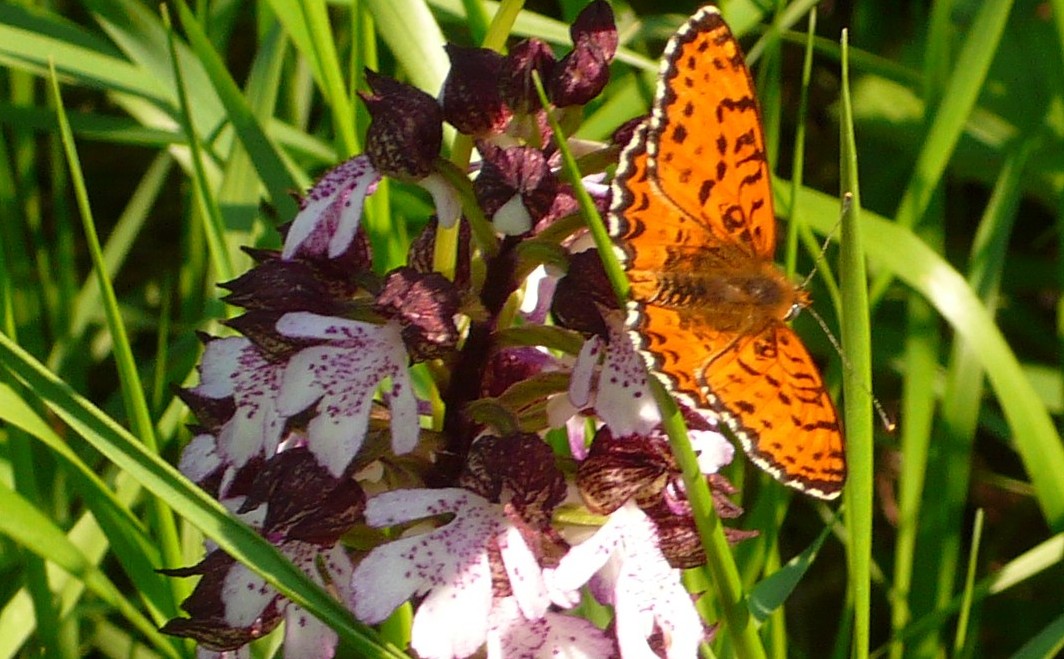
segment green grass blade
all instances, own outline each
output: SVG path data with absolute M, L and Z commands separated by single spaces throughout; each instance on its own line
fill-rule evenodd
M 63 81 L 106 91 L 124 93 L 148 99 L 162 107 L 170 101 L 158 78 L 128 61 L 110 45 L 56 15 L 45 12 L 33 12 L 12 3 L 2 3 L 0 7 L 0 63 L 15 70 L 27 71 L 42 77 L 46 77 L 50 60 L 55 62 L 56 68 Z
M 163 103 L 153 103 L 166 113 L 169 120 L 179 120 L 181 99 L 178 93 L 177 78 L 168 46 L 169 29 L 162 20 L 156 6 L 133 0 L 88 0 L 94 18 L 121 49 L 128 59 L 154 78 L 157 84 L 161 84 L 164 96 Z M 185 86 L 188 104 L 197 109 L 192 118 L 195 133 L 201 137 L 214 135 L 227 120 L 224 107 L 196 56 L 182 43 L 175 45 Z
M 134 242 L 149 221 L 152 204 L 156 201 L 173 166 L 173 161 L 166 151 L 161 151 L 146 171 L 107 239 L 102 251 L 102 259 L 108 272 L 117 276 L 133 248 Z M 50 368 L 57 371 L 72 349 L 76 349 L 76 339 L 82 337 L 90 322 L 102 321 L 101 295 L 95 272 L 90 272 L 75 299 L 68 328 L 68 335 L 53 345 L 47 361 Z
M 914 576 L 918 588 L 914 588 L 913 607 L 915 614 L 922 614 L 944 604 L 952 595 L 962 559 L 960 554 L 964 542 L 962 523 L 969 493 L 972 455 L 980 414 L 983 410 L 984 369 L 978 349 L 963 340 L 954 341 L 950 354 L 940 408 L 935 451 L 929 466 L 928 481 L 941 484 L 926 498 L 920 522 L 922 527 L 917 542 L 916 552 L 933 549 L 932 553 L 919 563 L 919 570 Z M 1032 140 L 1022 140 L 1010 151 L 986 208 L 972 247 L 968 283 L 991 315 L 996 311 L 998 290 L 1003 272 L 1008 245 L 1022 192 L 1024 169 L 1033 144 Z
M 894 631 L 903 628 L 911 620 L 910 593 L 913 587 L 914 568 L 917 564 L 916 545 L 922 522 L 922 504 L 936 403 L 936 389 L 940 368 L 940 322 L 932 306 L 922 297 L 913 294 L 906 302 L 905 343 L 903 356 L 906 366 L 904 375 L 901 408 L 901 424 L 898 451 L 904 458 L 898 475 L 897 496 L 898 501 L 897 530 L 894 552 L 893 586 L 896 596 L 892 600 L 891 620 Z M 892 648 L 892 659 L 902 659 L 904 648 L 899 645 Z
M 809 88 L 812 69 L 813 43 L 816 27 L 817 12 L 814 7 L 808 15 L 807 36 L 802 68 L 802 79 L 798 107 L 796 115 L 796 130 L 793 147 L 793 156 L 791 198 L 792 213 L 787 225 L 787 232 L 784 247 L 784 255 L 783 259 L 785 272 L 793 274 L 796 270 L 797 264 L 799 230 L 805 227 L 801 220 L 800 209 L 794 205 L 793 200 L 797 198 L 797 193 L 802 184 L 804 177 L 806 123 L 808 119 L 808 104 Z
M 262 183 L 266 188 L 271 202 L 281 217 L 293 217 L 299 208 L 289 192 L 297 188 L 297 182 L 289 173 L 280 155 L 280 150 L 261 123 L 270 115 L 262 109 L 273 105 L 256 103 L 259 115 L 241 91 L 213 46 L 203 28 L 183 0 L 175 4 L 192 51 L 199 60 L 221 102 L 241 144 Z
M 483 3 L 479 0 L 462 0 L 463 7 L 465 11 L 465 20 L 470 32 L 471 39 L 474 44 L 484 44 L 491 20 Z
M 96 566 L 84 556 L 81 552 L 53 522 L 25 500 L 4 485 L 0 483 L 0 508 L 5 511 L 0 517 L 0 531 L 31 551 L 61 567 L 84 582 L 85 586 L 126 619 L 142 634 L 153 642 L 156 648 L 169 657 L 180 657 L 171 640 L 162 635 L 152 621 L 146 618 Z
M 1059 657 L 1064 650 L 1064 614 L 1061 614 L 1041 631 L 1033 637 L 1012 655 L 1012 659 L 1047 659 L 1053 657 Z
M 968 627 L 973 601 L 973 591 L 978 559 L 979 549 L 982 539 L 984 515 L 982 509 L 977 509 L 971 539 L 965 582 L 961 597 L 960 613 L 957 621 L 955 638 L 953 648 L 953 656 L 961 656 L 966 644 L 968 635 L 970 631 Z
M 309 39 L 309 43 L 316 53 L 313 60 L 319 64 L 322 85 L 331 113 L 335 133 L 341 145 L 341 153 L 346 156 L 354 155 L 361 149 L 359 140 L 354 129 L 355 125 L 352 119 L 354 115 L 351 91 L 346 89 L 344 85 L 345 77 L 335 45 L 335 39 L 326 9 L 326 3 L 322 0 L 301 0 L 298 4 Z
M 413 85 L 434 95 L 441 87 L 449 68 L 447 57 L 443 56 L 445 40 L 439 26 L 423 0 L 364 0 L 375 20 L 378 34 L 382 37 Z
M 169 32 L 168 44 L 179 103 L 179 116 L 188 142 L 193 180 L 193 197 L 200 214 L 215 276 L 220 281 L 229 281 L 235 278 L 233 259 L 225 239 L 226 229 L 217 198 L 208 180 L 206 159 L 198 136 L 194 131 L 193 109 L 188 95 L 176 38 L 171 28 Z
M 1064 534 L 1057 534 L 1023 553 L 1007 563 L 995 573 L 979 581 L 972 589 L 971 600 L 977 602 L 1005 591 L 1052 568 L 1059 566 L 1064 559 Z M 894 635 L 890 642 L 896 644 L 912 638 L 918 637 L 940 627 L 950 618 L 960 610 L 965 594 L 959 594 L 951 600 L 926 616 L 915 621 L 907 627 Z M 886 654 L 886 645 L 872 654 L 873 659 Z
M 134 432 L 149 451 L 158 452 L 158 447 L 153 425 L 131 345 L 118 307 L 118 303 L 102 253 L 79 159 L 62 103 L 58 81 L 53 74 L 51 82 L 51 95 L 57 111 L 60 133 L 89 251 L 96 274 L 109 331 L 113 341 L 113 349 L 124 405 Z M 152 506 L 152 521 L 163 556 L 175 561 L 181 555 L 176 526 L 170 511 L 162 502 L 155 500 Z M 176 591 L 173 604 L 177 602 Z
M 911 227 L 920 221 L 944 173 L 965 126 L 966 120 L 972 112 L 1003 33 L 1012 4 L 1011 0 L 982 3 L 976 17 L 966 34 L 965 40 L 926 136 L 908 185 L 898 205 L 897 220 L 902 226 Z M 877 300 L 885 290 L 887 281 L 885 273 L 879 277 L 873 285 L 872 299 Z
M 6 602 L 0 612 L 0 657 L 7 659 L 17 655 L 20 647 L 26 642 L 36 625 L 29 595 L 23 588 Z M 110 545 L 109 538 L 110 534 L 103 531 L 97 524 L 92 513 L 84 513 L 67 533 L 68 540 L 80 550 L 87 561 L 93 565 L 100 565 Z M 48 580 L 56 594 L 57 608 L 64 617 L 68 617 L 85 592 L 85 583 L 52 563 L 47 565 Z M 121 474 L 116 478 L 115 495 L 122 507 L 128 507 L 143 490 L 127 476 Z
M 940 325 L 934 311 L 924 298 L 910 294 L 906 301 L 906 368 L 903 375 L 902 432 L 900 449 L 901 463 L 898 476 L 898 538 L 895 548 L 895 597 L 892 601 L 892 627 L 896 630 L 905 627 L 915 610 L 919 616 L 936 600 L 939 582 L 935 577 L 935 566 L 941 564 L 939 551 L 921 561 L 917 559 L 918 545 L 941 541 L 927 521 L 943 508 L 943 497 L 929 496 L 925 502 L 922 494 L 930 471 L 943 462 L 937 459 L 941 452 L 932 448 L 932 434 L 937 401 L 936 390 L 940 368 L 939 357 L 942 341 Z M 934 2 L 930 9 L 927 44 L 924 50 L 923 75 L 915 89 L 921 89 L 923 130 L 930 129 L 932 117 L 931 109 L 940 105 L 942 90 L 949 80 L 952 40 L 949 20 L 952 2 Z M 938 252 L 944 251 L 945 204 L 942 186 L 938 186 L 917 233 Z M 939 640 L 931 635 L 914 652 L 933 652 Z M 891 648 L 893 659 L 902 659 L 904 648 L 899 644 Z M 936 475 L 931 475 L 930 482 L 937 482 Z
M 866 210 L 862 214 L 862 244 L 872 266 L 887 271 L 926 297 L 957 334 L 970 344 L 974 353 L 978 355 L 1008 422 L 1012 440 L 1035 489 L 1034 495 L 1051 529 L 1064 528 L 1064 479 L 1059 478 L 1064 471 L 1064 447 L 1045 406 L 1027 378 L 1019 362 L 990 315 L 967 283 L 942 257 L 931 250 L 910 231 Z M 809 211 L 808 220 L 819 232 L 830 232 L 836 199 L 804 187 L 798 202 Z M 776 199 L 786 199 L 784 181 L 776 181 Z M 782 207 L 779 212 L 786 217 L 790 208 Z
M 25 588 L 31 596 L 37 633 L 43 657 L 57 657 L 66 656 L 63 652 L 59 632 L 60 613 L 48 583 L 45 558 L 28 550 L 10 558 L 21 563 Z M 33 448 L 26 434 L 12 429 L 6 438 L 13 471 L 15 494 L 36 508 L 42 508 L 42 498 L 34 463 Z
M 161 560 L 156 540 L 149 535 L 139 520 L 96 473 L 10 386 L 0 384 L 0 419 L 39 441 L 53 453 L 64 469 L 64 474 L 108 537 L 117 558 L 131 580 L 138 584 L 139 593 L 153 609 L 167 616 L 176 615 L 177 609 L 169 584 L 155 572 Z
M 873 501 L 873 420 L 870 396 L 871 386 L 871 345 L 867 282 L 860 219 L 860 199 L 856 148 L 849 91 L 848 34 L 845 30 L 842 37 L 842 66 L 840 158 L 840 185 L 843 202 L 839 264 L 842 304 L 840 310 L 841 338 L 848 365 L 843 373 L 846 446 L 848 481 L 844 492 L 845 518 L 849 539 L 847 546 L 849 577 L 855 615 L 852 657 L 867 657 L 870 645 L 872 521 Z

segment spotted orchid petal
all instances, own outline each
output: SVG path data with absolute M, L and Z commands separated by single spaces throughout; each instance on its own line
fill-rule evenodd
M 308 447 L 335 477 L 341 474 L 361 447 L 366 433 L 374 391 L 383 380 L 390 379 L 392 447 L 397 454 L 407 453 L 416 445 L 419 433 L 416 399 L 406 366 L 408 358 L 402 339 L 399 324 L 394 322 L 379 325 L 303 312 L 282 315 L 275 328 L 282 334 L 297 339 L 315 339 L 323 343 L 299 351 L 289 361 L 284 371 L 278 405 L 286 414 L 296 414 L 318 400 L 318 413 L 307 425 Z

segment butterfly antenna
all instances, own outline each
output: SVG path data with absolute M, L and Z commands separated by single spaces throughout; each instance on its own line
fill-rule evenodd
M 817 265 L 824 260 L 827 250 L 831 243 L 834 236 L 838 231 L 841 225 L 842 219 L 849 211 L 853 200 L 853 194 L 847 191 L 843 196 L 839 218 L 833 228 L 826 236 L 816 259 L 810 272 L 802 282 L 801 287 L 806 290 L 817 271 Z
M 836 351 L 847 371 L 853 372 L 853 366 L 843 351 L 841 343 L 835 336 L 823 318 L 811 307 L 804 308 L 816 321 Z M 896 428 L 896 422 L 891 419 L 878 399 L 871 390 L 861 382 L 861 387 L 870 398 L 883 427 L 888 433 L 893 433 Z

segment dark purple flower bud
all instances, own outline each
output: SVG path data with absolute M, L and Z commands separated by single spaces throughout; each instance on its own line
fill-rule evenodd
M 238 278 L 219 285 L 231 292 L 223 299 L 230 304 L 248 309 L 283 311 L 311 311 L 323 314 L 338 314 L 344 308 L 343 299 L 354 292 L 354 287 L 339 299 L 326 280 L 307 262 L 295 260 L 282 260 L 276 253 L 274 258 L 267 259 Z
M 366 137 L 366 152 L 375 168 L 384 174 L 403 180 L 418 181 L 432 172 L 442 144 L 442 112 L 435 99 L 423 91 L 367 69 L 365 74 L 372 93 L 360 93 L 372 118 Z
M 580 208 L 572 189 L 571 185 L 567 183 L 563 183 L 559 185 L 558 191 L 554 199 L 550 210 L 537 227 L 537 232 L 559 219 L 573 215 L 579 212 Z
M 596 334 L 605 338 L 608 334 L 599 308 L 618 309 L 618 303 L 596 250 L 587 250 L 571 255 L 568 273 L 559 280 L 552 303 L 551 311 L 556 321 L 562 326 L 589 334 Z
M 521 235 L 531 230 L 536 223 L 550 212 L 558 189 L 558 181 L 542 152 L 530 147 L 518 146 L 501 149 L 486 143 L 477 143 L 484 159 L 481 171 L 474 184 L 474 191 L 480 205 L 491 219 L 496 229 L 507 235 Z
M 451 62 L 451 68 L 443 86 L 441 101 L 444 119 L 457 128 L 460 132 L 477 137 L 485 137 L 503 132 L 513 113 L 503 100 L 500 89 L 500 79 L 505 59 L 501 54 L 489 49 L 463 47 L 449 44 L 444 47 Z
M 375 301 L 375 311 L 389 318 L 397 318 L 402 328 L 402 338 L 413 360 L 421 361 L 438 357 L 456 346 L 458 334 L 453 317 L 458 312 L 459 297 L 453 283 L 438 273 L 433 272 L 422 274 L 409 267 L 400 267 L 387 274 L 383 288 Z
M 551 448 L 537 435 L 527 432 L 503 437 L 487 436 L 479 438 L 472 447 L 466 465 L 466 471 L 460 480 L 460 485 L 469 489 L 492 501 L 511 504 L 525 521 L 537 527 L 547 527 L 554 509 L 564 501 L 566 493 L 565 478 L 558 469 Z M 504 501 L 500 501 L 500 496 L 509 497 Z
M 601 92 L 609 80 L 609 65 L 617 49 L 618 39 L 612 10 L 607 2 L 597 1 L 588 5 L 575 20 L 570 30 L 574 47 L 554 69 L 549 81 L 548 89 L 552 102 L 559 107 L 585 104 Z
M 503 99 L 510 108 L 522 113 L 527 113 L 541 108 L 541 104 L 530 74 L 536 70 L 545 86 L 549 79 L 556 63 L 553 53 L 546 43 L 534 38 L 517 42 L 506 57 L 501 77 L 501 90 Z
M 697 567 L 704 564 L 706 559 L 701 543 L 699 534 L 692 515 L 678 514 L 667 506 L 663 500 L 651 505 L 643 506 L 643 511 L 654 521 L 659 536 L 659 548 L 672 567 L 686 569 Z
M 558 361 L 548 353 L 533 347 L 514 347 L 497 350 L 490 357 L 485 371 L 483 385 L 483 396 L 498 397 L 514 384 L 525 381 L 542 372 L 555 369 Z
M 434 271 L 434 254 L 435 244 L 439 223 L 436 217 L 432 216 L 423 230 L 411 242 L 407 255 L 407 265 L 421 273 L 426 273 Z
M 571 52 L 566 55 L 555 69 L 548 85 L 548 93 L 553 103 L 558 107 L 565 107 L 585 104 L 598 95 L 605 87 L 609 79 L 609 62 L 603 58 L 599 51 L 584 44 L 577 44 Z
M 336 544 L 342 535 L 351 529 L 361 516 L 365 506 L 366 497 L 358 483 L 347 474 L 335 478 L 306 447 L 297 447 L 272 456 L 257 474 L 248 496 L 239 512 L 247 512 L 263 504 L 267 504 L 267 512 L 263 524 L 263 534 L 274 542 L 297 540 L 326 547 Z
M 585 42 L 593 46 L 600 51 L 607 61 L 612 59 L 616 53 L 619 41 L 613 11 L 609 3 L 604 0 L 594 0 L 585 7 L 575 19 L 570 29 L 570 35 L 574 45 Z
M 639 507 L 653 520 L 658 530 L 659 544 L 663 554 L 673 567 L 684 569 L 700 566 L 706 561 L 696 524 L 685 499 L 682 506 L 677 506 L 676 502 L 670 502 L 664 493 L 655 500 L 642 500 Z M 728 498 L 737 491 L 722 475 L 710 474 L 707 478 L 717 515 L 722 519 L 734 519 L 742 515 L 743 509 Z M 757 536 L 759 531 L 725 528 L 726 539 L 733 544 Z M 678 482 L 680 477 L 677 472 L 671 477 Z
M 596 434 L 587 457 L 578 467 L 577 484 L 582 498 L 589 509 L 598 514 L 610 514 L 631 499 L 652 496 L 666 487 L 671 472 L 675 469 L 667 443 L 662 439 L 639 435 L 635 435 L 615 440 L 607 426 L 603 426 Z

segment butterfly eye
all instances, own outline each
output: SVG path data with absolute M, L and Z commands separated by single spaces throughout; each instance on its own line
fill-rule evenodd
M 798 315 L 802 309 L 802 305 L 798 303 L 794 303 L 790 308 L 784 319 L 787 323 L 788 322 L 795 319 Z

